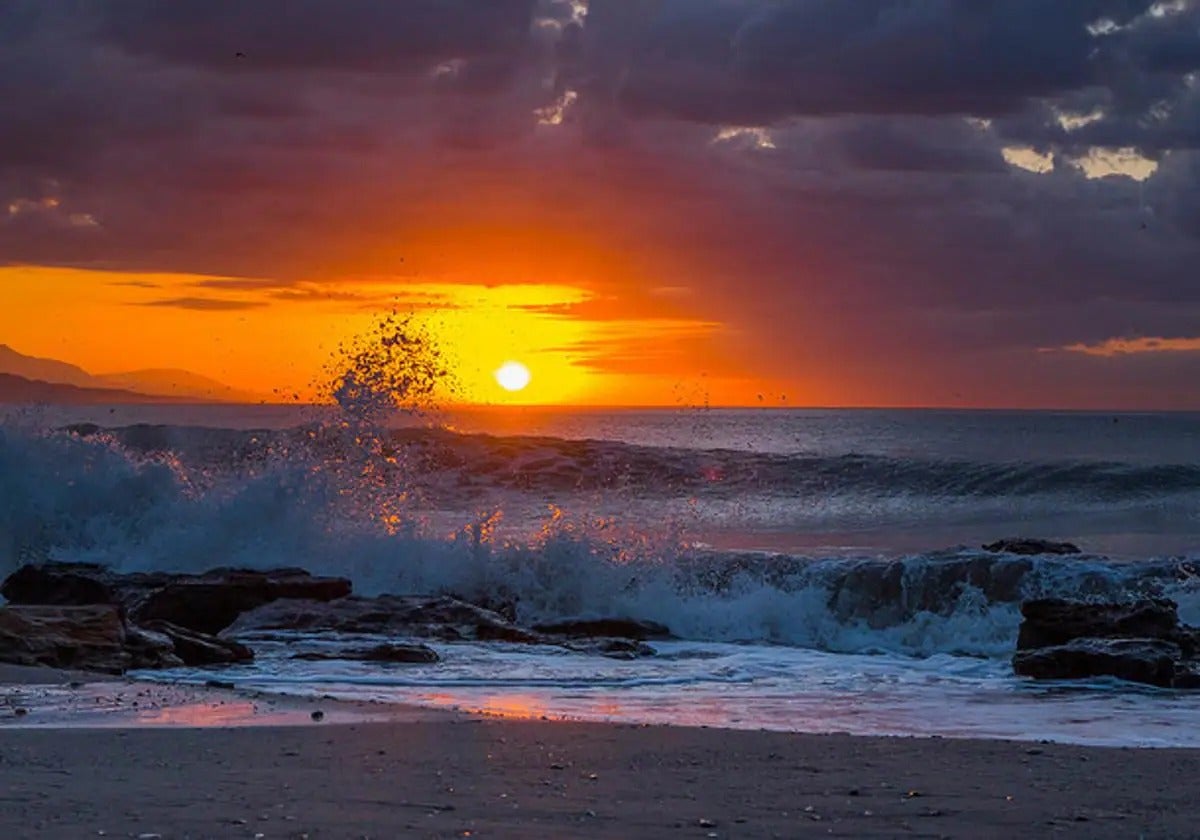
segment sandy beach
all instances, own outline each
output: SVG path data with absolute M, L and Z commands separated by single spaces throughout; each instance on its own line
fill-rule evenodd
M 120 718 L 98 728 L 71 726 L 69 718 L 38 728 L 35 709 L 18 722 L 8 710 L 0 724 L 0 837 L 260 837 L 264 838 L 511 837 L 1014 837 L 1194 837 L 1199 811 L 1190 782 L 1200 773 L 1200 751 L 1085 748 L 1023 742 L 853 737 L 471 717 L 448 712 L 357 707 L 320 701 L 241 700 L 264 714 L 263 721 L 296 724 L 267 726 L 202 711 L 236 703 L 229 692 L 187 689 L 188 703 L 161 694 L 152 702 L 176 709 L 143 725 Z M 8 694 L 41 681 L 34 671 L 5 671 Z M 102 692 L 150 690 L 144 683 L 102 683 Z M 310 715 L 317 707 L 328 711 L 315 723 Z

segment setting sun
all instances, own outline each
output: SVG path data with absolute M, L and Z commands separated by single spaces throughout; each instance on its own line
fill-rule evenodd
M 493 373 L 497 382 L 505 391 L 514 392 L 523 390 L 530 382 L 532 377 L 529 370 L 524 364 L 514 361 L 506 361 Z

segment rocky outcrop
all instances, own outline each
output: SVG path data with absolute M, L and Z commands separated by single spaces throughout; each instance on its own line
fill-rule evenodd
M 196 575 L 159 572 L 120 574 L 96 564 L 48 564 L 23 566 L 5 580 L 0 591 L 10 603 L 65 605 L 108 604 L 120 606 L 134 624 L 165 621 L 182 628 L 209 634 L 217 633 L 236 620 L 240 614 L 279 599 L 305 599 L 328 601 L 350 595 L 351 585 L 347 579 L 312 576 L 304 570 L 292 568 L 260 571 L 220 568 Z
M 1179 623 L 1176 603 L 1165 599 L 1145 599 L 1123 603 L 1090 603 L 1051 599 L 1039 599 L 1022 604 L 1022 619 L 1013 666 L 1017 674 L 1038 679 L 1083 679 L 1108 676 L 1163 687 L 1200 688 L 1200 630 Z
M 533 644 L 542 640 L 537 634 L 519 627 L 493 611 L 446 596 L 401 596 L 385 595 L 374 598 L 353 596 L 322 603 L 312 601 L 280 600 L 246 613 L 229 627 L 225 633 L 236 635 L 251 632 L 281 630 L 322 631 L 344 633 L 394 635 L 450 641 L 506 641 Z
M 1025 602 L 1021 608 L 1023 620 L 1020 627 L 1017 644 L 1018 650 L 1041 648 L 1063 644 L 1079 638 L 1145 638 L 1175 641 L 1180 629 L 1175 602 L 1164 599 L 1145 599 L 1124 603 L 1091 603 L 1054 599 L 1040 599 Z
M 162 667 L 181 664 L 173 655 L 170 644 L 140 632 L 129 634 L 118 609 L 109 605 L 85 606 L 13 606 L 0 608 L 0 661 L 21 665 L 44 666 L 117 674 L 133 668 Z
M 290 569 L 262 572 L 228 569 L 218 569 L 199 576 L 181 577 L 148 594 L 129 611 L 136 622 L 167 621 L 182 627 L 206 633 L 217 633 L 231 624 L 243 613 L 279 599 L 302 599 L 326 601 L 347 596 L 351 591 L 350 581 L 344 579 L 314 577 L 303 571 Z
M 1107 676 L 1163 687 L 1174 687 L 1176 683 L 1176 665 L 1182 661 L 1182 653 L 1178 645 L 1161 639 L 1143 638 L 1080 638 L 1061 645 L 1017 652 L 1013 660 L 1014 671 L 1019 675 L 1040 679 L 1084 679 Z
M 440 657 L 433 649 L 421 644 L 386 643 L 367 648 L 355 648 L 332 651 L 307 652 L 294 655 L 293 659 L 312 661 L 343 660 L 375 662 L 428 664 L 440 661 Z
M 641 638 L 670 638 L 669 630 L 662 625 L 625 619 L 595 620 L 539 625 L 531 629 L 522 628 L 496 612 L 447 596 L 403 596 L 386 595 L 372 598 L 354 596 L 324 603 L 280 600 L 244 614 L 224 632 L 231 635 L 262 634 L 278 631 L 328 632 L 348 634 L 369 634 L 434 639 L 449 642 L 474 641 L 499 641 L 520 644 L 541 644 L 565 648 L 578 652 L 624 659 L 653 655 L 654 649 L 642 643 Z
M 1028 556 L 1045 555 L 1060 555 L 1081 554 L 1081 549 L 1072 543 L 1030 538 L 1011 538 L 996 541 L 982 546 L 983 550 L 995 553 L 1004 553 Z
M 197 667 L 253 661 L 254 655 L 250 648 L 236 641 L 198 632 L 163 621 L 152 621 L 137 628 L 161 635 L 169 642 L 174 653 L 181 661 L 183 665 Z

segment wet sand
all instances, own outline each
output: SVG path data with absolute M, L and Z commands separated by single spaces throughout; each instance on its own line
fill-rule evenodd
M 1091 748 L 1018 742 L 856 737 L 482 718 L 425 709 L 240 695 L 220 689 L 162 686 L 119 680 L 78 685 L 76 673 L 0 668 L 0 837 L 245 837 L 249 838 L 554 837 L 1192 837 L 1200 819 L 1194 781 L 1200 777 L 1200 751 Z M 16 703 L 29 701 L 27 713 L 15 716 Z

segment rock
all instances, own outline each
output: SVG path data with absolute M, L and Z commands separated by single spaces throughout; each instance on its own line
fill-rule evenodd
M 352 596 L 323 603 L 309 601 L 279 600 L 244 614 L 225 632 L 235 634 L 276 630 L 323 631 L 431 638 L 447 641 L 486 640 L 541 644 L 546 639 L 540 635 L 516 626 L 497 613 L 447 596 L 402 596 L 386 595 L 373 598 Z
M 548 635 L 572 638 L 586 638 L 603 637 L 641 641 L 652 639 L 669 639 L 673 637 L 666 626 L 655 622 L 624 618 L 605 618 L 603 619 L 581 619 L 535 624 L 532 629 L 536 632 Z
M 131 656 L 125 645 L 125 630 L 118 608 L 106 605 L 86 606 L 11 606 L 0 609 L 0 661 L 14 664 L 86 670 L 120 675 L 130 666 Z
M 328 652 L 324 651 L 303 653 L 294 655 L 293 659 L 313 661 L 338 660 L 403 663 L 437 663 L 441 657 L 432 649 L 425 645 L 415 644 L 387 643 L 368 648 L 343 650 Z
M 8 577 L 0 587 L 0 593 L 12 604 L 69 605 L 118 604 L 119 600 L 108 573 L 103 567 L 95 564 L 67 564 L 49 563 L 42 565 L 25 565 Z
M 1190 630 L 1179 626 L 1176 603 L 1165 599 L 1146 599 L 1124 603 L 1087 603 L 1053 599 L 1039 599 L 1026 602 L 1021 607 L 1023 618 L 1017 641 L 1017 650 L 1026 650 L 1062 645 L 1079 638 L 1144 638 L 1166 640 L 1193 651 L 1196 643 L 1194 635 Z
M 995 553 L 1005 553 L 1030 556 L 1050 554 L 1057 555 L 1080 554 L 1081 550 L 1075 545 L 1071 543 L 1029 538 L 1012 538 L 999 540 L 982 546 L 983 550 Z
M 218 632 L 231 623 L 242 613 L 278 599 L 308 599 L 324 601 L 345 597 L 351 593 L 350 581 L 340 578 L 315 577 L 300 569 L 290 568 L 262 571 L 220 568 L 198 575 L 159 572 L 120 574 L 95 564 L 47 564 L 22 566 L 0 586 L 0 593 L 13 604 L 112 604 L 121 606 L 136 624 L 162 620 L 177 626 L 210 634 Z
M 173 647 L 173 652 L 185 666 L 204 666 L 222 664 L 232 664 L 254 660 L 254 654 L 248 647 L 235 641 L 206 634 L 175 625 L 165 621 L 153 621 L 146 624 L 143 628 L 165 637 Z
M 354 596 L 323 603 L 284 600 L 276 601 L 244 614 L 224 632 L 235 635 L 256 634 L 284 631 L 326 632 L 429 638 L 444 641 L 499 641 L 521 644 L 540 644 L 562 647 L 579 652 L 625 659 L 653 655 L 656 651 L 634 639 L 570 637 L 521 628 L 493 611 L 447 596 L 402 596 L 386 595 L 372 598 Z M 662 632 L 666 629 L 652 623 L 629 623 L 623 627 L 613 623 L 612 628 L 631 633 Z M 304 654 L 301 658 L 326 658 L 324 654 Z M 332 654 L 327 658 L 347 658 L 340 654 Z
M 639 641 L 620 638 L 603 638 L 599 639 L 579 639 L 562 642 L 561 646 L 576 652 L 603 656 L 614 659 L 629 660 L 656 655 L 655 649 Z
M 1200 689 L 1200 663 L 1194 662 L 1184 662 L 1182 663 L 1176 663 L 1173 687 L 1181 689 Z
M 1022 585 L 1033 564 L 1028 558 L 1009 556 L 994 557 L 975 554 L 948 553 L 919 560 L 865 560 L 837 564 L 838 573 L 827 578 L 825 583 L 829 590 L 828 608 L 841 622 L 861 621 L 876 629 L 902 624 L 922 612 L 944 615 L 956 608 L 965 589 L 969 587 L 983 593 L 989 602 L 1014 602 L 1021 598 Z
M 176 646 L 173 640 L 165 634 L 139 627 L 126 625 L 125 646 L 130 655 L 129 669 L 157 669 L 179 667 L 185 664 L 184 660 L 176 654 Z
M 1176 666 L 1182 656 L 1182 651 L 1175 643 L 1155 638 L 1077 638 L 1065 644 L 1031 650 L 1018 651 L 1013 660 L 1014 671 L 1019 675 L 1042 679 L 1081 679 L 1104 676 L 1110 676 L 1135 682 L 1165 687 L 1176 686 Z

